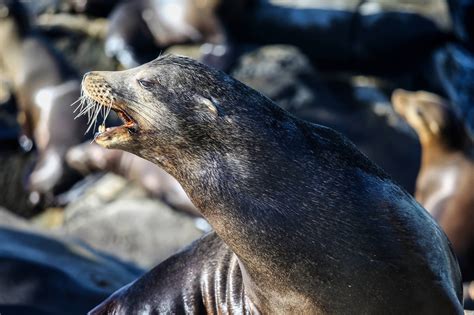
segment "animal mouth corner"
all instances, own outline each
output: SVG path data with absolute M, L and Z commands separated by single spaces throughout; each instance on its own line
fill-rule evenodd
M 106 134 L 111 134 L 120 130 L 120 129 L 125 130 L 131 133 L 135 133 L 137 130 L 138 126 L 137 124 L 125 111 L 118 109 L 112 107 L 112 109 L 117 115 L 123 123 L 122 125 L 111 127 L 106 127 L 105 124 L 105 118 L 103 123 L 99 126 L 97 133 L 95 133 L 95 138 L 99 136 L 102 136 Z
M 110 138 L 116 134 L 124 132 L 135 133 L 138 129 L 138 124 L 129 113 L 115 102 L 108 100 L 107 102 L 99 101 L 92 97 L 87 95 L 87 91 L 83 91 L 83 94 L 76 103 L 79 103 L 73 113 L 77 113 L 75 118 L 83 116 L 87 116 L 87 127 L 86 134 L 91 130 L 94 135 L 94 139 L 107 137 Z M 111 111 L 114 111 L 122 122 L 122 124 L 118 126 L 106 127 L 106 121 Z M 102 123 L 97 123 L 101 115 Z

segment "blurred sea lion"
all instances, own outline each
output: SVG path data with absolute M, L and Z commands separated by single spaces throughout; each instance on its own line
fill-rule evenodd
M 474 146 L 473 141 L 463 121 L 449 103 L 437 95 L 423 91 L 413 92 L 402 90 L 397 90 L 393 93 L 392 100 L 395 109 L 409 124 L 418 133 L 422 148 L 421 168 L 417 178 L 416 193 L 416 198 L 432 215 L 439 223 L 452 243 L 455 252 L 458 257 L 462 272 L 464 281 L 474 281 L 474 196 L 473 192 L 474 182 Z
M 66 0 L 71 5 L 74 12 L 91 16 L 104 17 L 108 16 L 116 5 L 123 0 Z
M 11 81 L 18 106 L 18 120 L 23 132 L 24 138 L 33 139 L 39 156 L 35 166 L 28 180 L 27 186 L 31 191 L 48 194 L 69 185 L 71 181 L 75 180 L 74 172 L 66 167 L 64 160 L 64 156 L 68 148 L 85 140 L 84 134 L 85 130 L 83 117 L 74 121 L 74 113 L 69 105 L 80 97 L 80 82 L 77 75 L 52 48 L 30 23 L 28 14 L 24 6 L 18 0 L 0 0 L 0 42 L 9 44 L 0 47 L 0 62 L 2 70 Z M 28 141 L 23 141 L 29 150 L 31 146 Z
M 109 18 L 110 22 L 109 31 L 106 41 L 105 48 L 108 55 L 116 57 L 126 68 L 134 67 L 155 58 L 161 51 L 175 44 L 201 43 L 202 60 L 206 63 L 218 68 L 225 69 L 231 64 L 233 56 L 232 42 L 227 31 L 227 24 L 238 23 L 244 12 L 252 0 L 225 1 L 219 0 L 138 0 L 136 1 L 125 1 L 114 10 Z
M 65 236 L 64 234 L 55 236 L 41 233 L 32 227 L 28 221 L 18 218 L 0 206 L 0 311 L 1 315 L 36 314 L 58 315 L 62 314 L 75 315 L 82 315 L 114 291 L 143 273 L 141 269 L 131 264 L 122 262 L 117 259 L 95 250 L 83 243 Z
M 445 41 L 450 27 L 449 14 L 447 4 L 442 0 L 416 1 L 418 0 L 396 1 L 373 0 L 369 1 L 347 0 L 339 1 L 277 0 L 259 0 L 243 16 L 239 24 L 230 23 L 229 31 L 238 42 L 262 44 L 287 44 L 297 46 L 321 67 L 329 69 L 346 69 L 375 73 L 398 72 L 409 69 L 425 58 L 430 51 Z
M 180 184 L 170 175 L 154 164 L 133 154 L 119 150 L 107 150 L 93 143 L 87 142 L 69 149 L 66 158 L 68 165 L 84 175 L 97 171 L 110 171 L 124 177 L 137 183 L 144 188 L 154 197 L 161 199 L 175 209 L 181 210 L 196 215 L 200 215 L 198 211 L 189 199 Z

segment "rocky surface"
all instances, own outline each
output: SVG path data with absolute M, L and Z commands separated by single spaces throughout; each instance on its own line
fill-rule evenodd
M 88 189 L 81 198 L 66 207 L 64 213 L 64 222 L 60 228 L 60 232 L 77 238 L 103 251 L 145 267 L 151 267 L 155 265 L 202 235 L 203 231 L 198 228 L 196 224 L 201 222 L 192 217 L 174 210 L 162 202 L 148 198 L 144 190 L 130 182 L 116 175 L 108 174 Z

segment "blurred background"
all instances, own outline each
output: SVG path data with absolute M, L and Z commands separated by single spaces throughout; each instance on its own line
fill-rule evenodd
M 419 201 L 438 221 L 447 234 L 459 259 L 465 283 L 465 308 L 472 308 L 474 268 L 474 148 L 472 140 L 474 125 L 474 0 L 100 0 L 0 0 L 0 314 L 83 314 L 114 292 L 210 229 L 176 181 L 157 166 L 125 152 L 102 149 L 93 142 L 84 117 L 76 118 L 74 102 L 80 97 L 80 84 L 83 74 L 92 70 L 120 70 L 133 67 L 168 53 L 186 55 L 226 72 L 269 97 L 286 110 L 303 119 L 331 127 L 347 136 L 362 151 Z M 117 118 L 110 114 L 108 125 L 116 123 Z

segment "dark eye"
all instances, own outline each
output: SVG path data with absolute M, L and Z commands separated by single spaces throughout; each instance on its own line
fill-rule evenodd
M 142 79 L 138 79 L 138 84 L 143 88 L 147 90 L 149 90 L 153 89 L 154 85 L 155 85 L 154 82 L 148 80 Z

